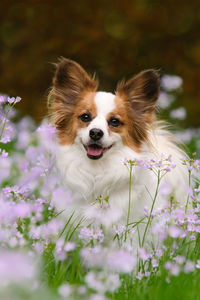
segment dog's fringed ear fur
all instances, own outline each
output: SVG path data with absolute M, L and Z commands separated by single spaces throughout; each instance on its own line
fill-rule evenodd
M 83 68 L 77 63 L 71 60 L 63 58 L 60 61 L 57 65 L 55 76 L 53 79 L 53 82 L 54 88 L 63 94 L 64 100 L 70 103 L 74 103 L 82 92 L 87 91 L 96 91 L 97 85 L 97 84 L 94 79 L 90 78 L 89 76 Z
M 158 73 L 154 70 L 146 70 L 141 72 L 126 82 L 122 82 L 117 86 L 116 94 L 123 98 L 131 103 L 131 106 L 134 111 L 140 114 L 147 114 L 152 113 L 155 109 L 157 100 L 159 95 L 160 87 L 160 78 Z
M 59 129 L 63 129 L 66 125 L 72 116 L 74 108 L 74 106 L 83 94 L 89 92 L 95 92 L 98 85 L 96 81 L 88 75 L 84 69 L 77 63 L 69 59 L 61 58 L 58 64 L 56 64 L 56 70 L 55 75 L 53 79 L 53 86 L 49 94 L 48 100 L 48 104 L 49 118 L 54 125 Z
M 131 120 L 129 128 L 129 136 L 131 136 L 136 146 L 140 146 L 143 141 L 149 142 L 148 137 L 148 133 L 153 124 L 156 119 L 155 114 L 156 102 L 158 98 L 160 89 L 160 81 L 159 76 L 157 72 L 153 70 L 146 70 L 133 77 L 126 82 L 119 83 L 116 92 L 116 96 L 123 100 L 129 115 L 128 119 Z

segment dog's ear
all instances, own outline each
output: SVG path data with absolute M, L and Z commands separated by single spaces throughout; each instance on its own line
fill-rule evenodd
M 148 141 L 148 134 L 150 126 L 152 125 L 155 119 L 155 115 L 154 113 L 156 106 L 156 102 L 159 95 L 160 85 L 160 81 L 159 76 L 157 72 L 153 70 L 146 70 L 133 77 L 126 82 L 121 82 L 118 86 L 115 94 L 123 100 L 128 113 L 128 120 L 130 121 L 129 132 L 129 136 L 133 137 L 134 144 L 140 147 L 142 141 Z
M 74 108 L 76 104 L 83 95 L 88 92 L 96 92 L 97 86 L 97 82 L 89 76 L 86 72 L 80 65 L 73 61 L 68 59 L 62 58 L 56 66 L 56 70 L 55 75 L 53 79 L 53 86 L 49 94 L 48 99 L 48 115 L 50 122 L 54 124 L 58 130 L 64 130 L 71 121 L 73 116 Z
M 129 101 L 133 110 L 137 113 L 142 114 L 147 114 L 151 113 L 155 110 L 156 102 L 158 98 L 160 89 L 160 79 L 157 71 L 151 69 L 141 72 L 126 82 L 122 82 L 117 86 L 116 94 L 125 99 Z
M 86 91 L 90 92 L 96 91 L 97 87 L 97 84 L 94 79 L 91 78 L 81 66 L 77 63 L 73 61 L 68 59 L 62 58 L 56 66 L 56 70 L 55 75 L 53 79 L 53 85 L 55 90 L 55 94 L 56 94 L 61 97 L 64 102 L 67 103 L 72 104 L 76 102 L 82 93 Z

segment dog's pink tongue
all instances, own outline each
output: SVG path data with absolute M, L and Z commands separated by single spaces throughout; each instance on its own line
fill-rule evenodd
M 88 146 L 87 149 L 88 154 L 92 156 L 100 156 L 103 152 L 103 148 L 91 146 Z

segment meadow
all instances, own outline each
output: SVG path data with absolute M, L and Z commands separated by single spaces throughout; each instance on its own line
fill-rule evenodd
M 132 223 L 127 210 L 127 224 L 119 224 L 114 222 L 108 237 L 104 227 L 107 217 L 115 219 L 116 211 L 110 208 L 108 196 L 101 196 L 88 206 L 93 209 L 95 219 L 98 219 L 98 225 L 92 222 L 86 226 L 84 218 L 73 213 L 69 219 L 62 218 L 62 207 L 71 203 L 70 194 L 65 188 L 56 166 L 54 154 L 54 145 L 55 129 L 45 121 L 38 127 L 31 118 L 27 116 L 20 118 L 17 109 L 17 103 L 24 100 L 19 97 L 11 97 L 1 94 L 0 99 L 0 299 L 9 300 L 30 300 L 85 299 L 94 300 L 117 299 L 155 299 L 200 299 L 200 186 L 198 178 L 200 171 L 200 128 L 176 129 L 174 134 L 187 145 L 186 150 L 190 157 L 180 157 L 182 163 L 188 171 L 188 185 L 184 186 L 186 197 L 185 206 L 179 206 L 179 199 L 173 199 L 173 193 L 169 186 L 162 185 L 165 174 L 174 170 L 175 166 L 171 157 L 162 156 L 159 161 L 131 161 L 127 158 L 122 162 L 130 175 L 130 180 L 134 168 L 146 168 L 157 177 L 157 186 L 155 195 L 149 195 L 152 199 L 152 206 L 150 211 L 144 208 L 144 216 L 136 222 Z M 181 89 L 182 81 L 180 77 L 164 75 L 161 82 L 161 94 L 159 100 L 159 111 L 171 121 L 180 121 L 186 118 L 187 111 L 182 107 L 171 109 L 171 105 L 176 101 L 176 94 Z M 154 211 L 154 205 L 159 193 L 164 193 L 168 196 L 169 204 Z M 151 250 L 146 248 L 146 238 L 150 229 L 159 237 L 160 244 L 152 244 Z M 140 236 L 139 227 L 142 222 L 145 229 L 144 233 Z M 134 245 L 134 235 L 139 235 L 139 245 Z M 106 242 L 112 235 L 112 243 Z M 135 248 L 139 249 L 136 254 Z

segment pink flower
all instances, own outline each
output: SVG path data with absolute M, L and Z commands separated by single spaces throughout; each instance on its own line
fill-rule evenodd
M 18 252 L 14 252 L 4 250 L 0 252 L 0 285 L 4 286 L 13 283 L 23 284 L 25 282 L 30 280 L 31 281 L 35 278 L 36 274 L 36 267 L 32 260 L 24 253 Z
M 141 280 L 144 276 L 144 274 L 140 272 L 139 271 L 136 277 L 137 279 Z
M 179 256 L 177 256 L 173 259 L 177 262 L 175 263 L 182 264 L 185 262 L 185 257 L 183 256 L 177 255 Z
M 197 260 L 196 268 L 199 269 L 200 269 L 200 260 Z
M 11 97 L 12 98 L 8 97 L 7 100 L 9 104 L 13 104 L 14 103 L 15 104 L 21 101 L 21 98 L 19 97 L 15 97 L 17 98 Z
M 94 228 L 83 227 L 80 232 L 79 237 L 79 238 L 85 242 L 89 242 L 93 240 L 96 242 L 102 243 L 104 239 L 104 235 L 102 230 L 99 228 L 94 229 Z
M 153 268 L 154 268 L 158 267 L 158 263 L 156 259 L 152 259 L 151 261 Z
M 67 252 L 73 251 L 74 250 L 76 246 L 75 243 L 71 242 L 67 242 L 64 247 L 64 250 Z
M 147 260 L 152 256 L 148 254 L 144 248 L 140 248 L 138 249 L 139 253 L 139 257 L 144 260 Z
M 116 272 L 125 273 L 130 273 L 134 268 L 136 264 L 136 260 L 135 257 L 128 252 L 126 252 L 122 250 L 117 250 L 119 251 L 113 251 L 109 253 L 108 254 L 107 263 L 109 270 Z
M 176 109 L 175 109 L 170 112 L 170 117 L 174 119 L 184 120 L 186 118 L 187 114 L 186 109 L 184 107 L 180 107 Z
M 69 297 L 72 291 L 72 289 L 70 285 L 65 283 L 61 285 L 60 285 L 58 289 L 58 292 L 60 296 L 66 299 Z
M 161 86 L 167 91 L 172 91 L 177 89 L 181 87 L 183 82 L 182 78 L 178 77 L 180 76 L 170 75 L 164 75 L 161 80 Z
M 184 268 L 184 272 L 187 273 L 193 272 L 195 270 L 195 266 L 194 262 L 193 262 L 189 260 L 188 260 L 185 265 Z
M 104 294 L 105 292 L 109 292 L 113 293 L 115 291 L 119 288 L 121 283 L 120 282 L 119 275 L 117 274 L 100 272 L 89 272 L 85 277 L 86 284 L 87 284 L 89 288 L 94 290 L 101 294 Z
M 3 149 L 2 151 L 0 148 L 0 156 L 3 158 L 7 158 L 8 154 L 8 152 L 7 152 Z
M 175 225 L 171 225 L 170 227 L 169 225 L 168 231 L 169 235 L 173 238 L 177 238 L 181 236 L 182 232 L 182 230 L 176 226 Z

